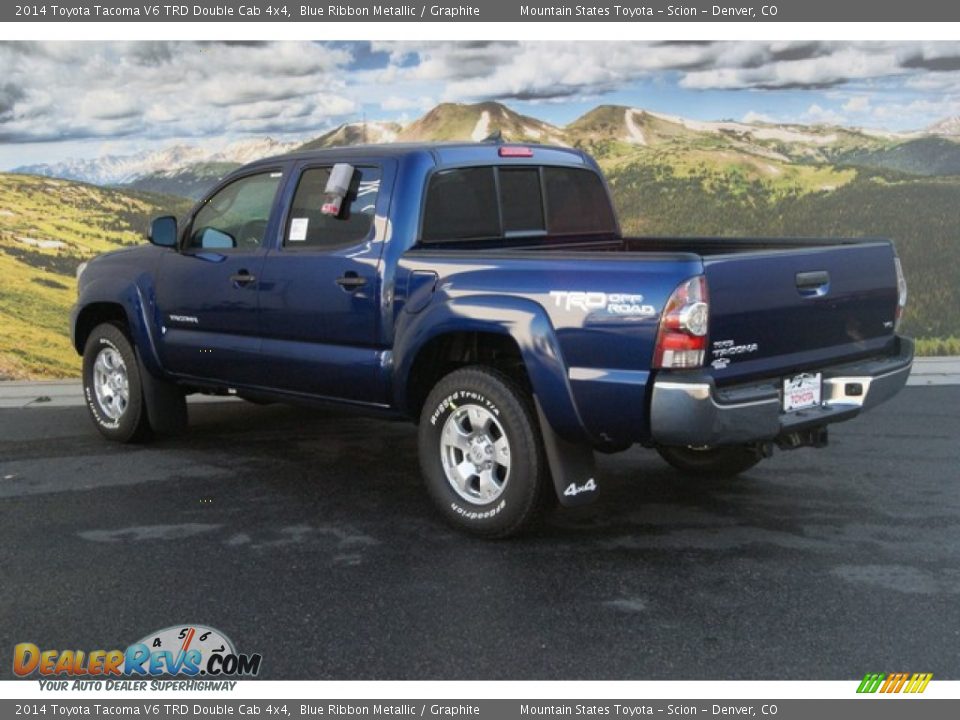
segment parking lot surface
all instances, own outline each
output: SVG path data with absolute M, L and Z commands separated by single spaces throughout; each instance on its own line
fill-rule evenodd
M 97 436 L 82 407 L 0 408 L 0 652 L 26 640 L 47 648 L 120 649 L 153 631 L 184 622 L 219 628 L 242 652 L 263 654 L 263 678 L 288 679 L 854 679 L 868 672 L 932 672 L 939 680 L 960 677 L 960 387 L 909 387 L 887 405 L 832 430 L 830 448 L 781 453 L 735 480 L 696 484 L 685 480 L 648 450 L 600 457 L 601 500 L 587 508 L 550 510 L 537 530 L 517 540 L 490 542 L 462 536 L 441 523 L 420 483 L 414 426 L 327 412 L 233 402 L 193 405 L 188 435 L 141 446 L 115 446 Z M 11 675 L 10 654 L 0 677 Z

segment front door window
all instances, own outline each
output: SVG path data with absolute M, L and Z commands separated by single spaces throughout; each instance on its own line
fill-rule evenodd
M 187 247 L 195 249 L 241 249 L 252 250 L 262 246 L 277 189 L 282 179 L 280 172 L 266 172 L 243 177 L 232 182 L 207 199 L 194 217 Z

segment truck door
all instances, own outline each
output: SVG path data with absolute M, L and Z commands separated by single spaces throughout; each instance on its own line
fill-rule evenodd
M 181 238 L 181 252 L 164 254 L 157 281 L 156 301 L 161 327 L 161 350 L 164 367 L 177 374 L 237 384 L 256 382 L 259 365 L 259 333 L 258 292 L 261 270 L 266 251 L 264 241 L 274 219 L 273 207 L 282 178 L 280 167 L 252 172 L 233 180 L 217 190 L 198 207 Z
M 384 403 L 387 392 L 383 381 L 382 348 L 378 347 L 380 280 L 379 271 L 381 252 L 387 230 L 388 192 L 381 192 L 393 179 L 393 163 L 357 164 L 350 187 L 337 215 L 324 214 L 325 190 L 333 163 L 300 165 L 288 194 L 291 198 L 280 228 L 279 242 L 266 256 L 261 273 L 260 296 L 263 359 L 270 369 L 269 385 L 274 388 L 366 403 Z

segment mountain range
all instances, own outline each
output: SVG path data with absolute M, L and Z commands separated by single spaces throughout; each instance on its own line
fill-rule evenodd
M 960 174 L 960 117 L 947 118 L 920 131 L 899 133 L 828 125 L 811 125 L 732 121 L 701 121 L 628 106 L 600 105 L 562 128 L 516 112 L 498 102 L 470 104 L 442 103 L 408 125 L 379 121 L 342 124 L 313 138 L 283 142 L 267 138 L 248 138 L 217 147 L 179 143 L 161 150 L 129 155 L 19 166 L 13 172 L 76 180 L 104 186 L 128 186 L 134 189 L 197 198 L 224 174 L 254 159 L 291 151 L 370 143 L 481 140 L 498 131 L 506 141 L 565 145 L 585 148 L 600 156 L 623 155 L 641 149 L 680 151 L 695 150 L 735 153 L 752 174 L 771 176 L 782 173 L 781 164 L 811 163 L 882 168 L 932 176 Z
M 82 181 L 99 185 L 122 185 L 129 184 L 140 178 L 160 174 L 174 174 L 195 166 L 209 165 L 238 166 L 269 155 L 282 154 L 298 147 L 301 142 L 282 142 L 269 138 L 248 138 L 226 144 L 208 145 L 175 144 L 163 149 L 128 155 L 109 155 L 88 159 L 68 159 L 57 163 L 26 165 L 15 168 L 11 172 Z

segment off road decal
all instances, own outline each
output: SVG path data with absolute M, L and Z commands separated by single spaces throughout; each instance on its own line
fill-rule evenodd
M 621 317 L 651 317 L 657 315 L 657 311 L 652 305 L 643 302 L 645 297 L 640 294 L 573 291 L 550 291 L 549 296 L 553 298 L 556 307 L 569 311 L 579 310 L 585 313 L 591 313 L 598 312 L 612 316 Z

